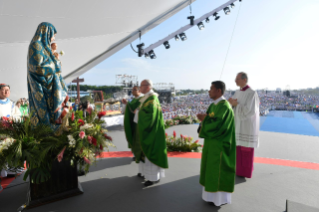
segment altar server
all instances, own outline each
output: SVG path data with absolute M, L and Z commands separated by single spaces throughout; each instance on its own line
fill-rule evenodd
M 257 148 L 259 145 L 259 107 L 260 101 L 257 92 L 252 89 L 247 85 L 248 77 L 245 72 L 238 73 L 235 81 L 237 85 L 241 89 L 236 91 L 233 97 L 229 99 L 229 103 L 233 106 L 235 117 L 236 134 L 237 152 L 236 175 L 243 177 L 251 178 L 253 170 L 254 148 Z

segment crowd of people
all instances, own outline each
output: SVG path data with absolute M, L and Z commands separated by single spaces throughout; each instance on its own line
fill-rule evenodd
M 268 114 L 270 110 L 278 110 L 301 111 L 312 111 L 313 108 L 319 108 L 319 95 L 307 95 L 301 92 L 295 94 L 290 96 L 285 95 L 282 93 L 278 93 L 272 92 L 266 93 L 263 91 L 257 91 L 260 100 L 259 109 L 260 115 L 263 116 Z M 173 118 L 179 116 L 191 116 L 195 117 L 197 113 L 202 113 L 206 112 L 209 106 L 212 102 L 208 94 L 194 94 L 190 95 L 172 97 L 171 103 L 162 103 L 162 109 L 163 115 L 165 120 Z M 227 100 L 232 96 L 232 92 L 225 92 L 224 96 Z

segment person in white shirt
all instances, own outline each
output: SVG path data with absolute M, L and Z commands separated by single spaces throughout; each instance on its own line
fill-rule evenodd
M 252 89 L 247 85 L 248 77 L 246 73 L 240 72 L 237 76 L 235 81 L 240 90 L 237 90 L 232 98 L 229 99 L 229 102 L 233 107 L 235 118 L 236 146 L 237 144 L 236 165 L 236 176 L 251 178 L 253 170 L 254 148 L 257 148 L 259 145 L 259 130 L 260 126 L 259 119 L 259 107 L 260 101 L 257 92 Z
M 0 116 L 1 120 L 3 117 L 9 118 L 12 120 L 20 120 L 21 112 L 20 114 L 19 108 L 16 108 L 15 104 L 9 99 L 10 95 L 10 86 L 6 84 L 2 83 L 0 85 Z M 0 175 L 1 173 L 1 177 L 6 177 L 9 175 L 14 175 L 17 173 L 15 172 L 11 172 L 10 170 L 6 170 L 2 169 Z M 1 139 L 0 141 L 1 143 Z

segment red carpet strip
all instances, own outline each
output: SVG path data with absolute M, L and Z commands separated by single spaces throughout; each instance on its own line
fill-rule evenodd
M 275 165 L 285 166 L 299 168 L 315 170 L 319 170 L 319 163 L 303 162 L 290 160 L 280 159 L 267 158 L 259 157 L 255 157 L 254 159 L 254 163 L 268 164 Z M 189 158 L 200 159 L 201 157 L 201 153 L 193 152 L 168 152 L 168 157 L 183 158 Z M 104 152 L 97 158 L 107 158 L 126 157 L 133 157 L 133 156 L 132 152 L 128 151 L 121 151 L 119 152 Z M 16 178 L 12 177 L 14 178 L 2 178 L 1 184 L 4 189 Z

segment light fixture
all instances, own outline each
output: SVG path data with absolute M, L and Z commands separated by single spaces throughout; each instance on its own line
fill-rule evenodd
M 149 55 L 146 53 L 144 54 L 145 58 L 149 58 Z
M 149 55 L 151 59 L 156 59 L 156 56 L 154 51 L 152 50 L 148 52 L 148 56 Z
M 210 21 L 211 20 L 207 17 L 205 21 L 207 22 L 205 23 L 209 23 Z
M 236 4 L 232 3 L 230 5 L 232 9 L 236 6 L 234 5 Z
M 239 2 L 242 2 L 242 0 L 239 0 Z
M 181 33 L 180 35 L 179 33 L 179 36 L 181 39 L 183 41 L 187 40 L 186 34 L 185 33 Z
M 170 47 L 170 45 L 168 41 L 166 41 L 162 44 L 164 45 L 166 49 L 169 49 Z
M 223 9 L 226 15 L 229 15 L 230 14 L 230 10 L 229 7 L 226 7 Z
M 203 30 L 205 27 L 203 23 L 201 22 L 197 24 L 197 25 L 199 29 L 199 30 Z
M 175 35 L 175 41 L 179 41 L 179 39 L 178 35 Z
M 143 50 L 144 43 L 139 44 L 137 45 L 138 51 L 138 57 L 142 57 L 144 54 L 144 48 Z
M 212 15 L 214 16 L 216 21 L 220 18 L 220 15 L 219 17 L 217 12 L 216 12 Z
M 188 16 L 187 19 L 190 19 L 190 25 L 194 25 L 194 20 L 195 16 Z

